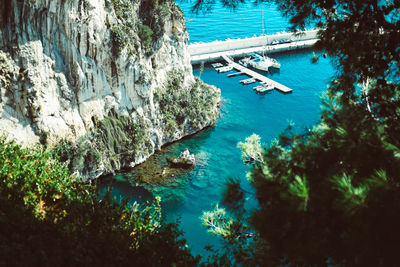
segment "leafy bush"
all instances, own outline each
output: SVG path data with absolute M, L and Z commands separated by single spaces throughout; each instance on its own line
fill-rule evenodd
M 118 25 L 113 25 L 110 30 L 111 30 L 111 34 L 113 45 L 114 53 L 122 51 L 123 48 L 125 48 L 129 41 L 129 35 L 125 32 L 123 27 Z
M 151 52 L 151 48 L 153 32 L 151 28 L 149 26 L 145 25 L 141 25 L 139 28 L 138 33 L 138 35 L 141 41 L 142 46 L 146 53 L 148 54 Z
M 169 0 L 163 0 L 155 1 L 147 0 L 141 1 L 141 4 L 139 8 L 139 21 L 133 20 L 138 16 L 131 0 L 108 0 L 107 5 L 112 7 L 116 15 L 118 22 L 112 25 L 109 25 L 111 32 L 111 36 L 113 44 L 113 52 L 116 54 L 120 52 L 127 47 L 129 54 L 135 53 L 138 45 L 139 47 L 138 41 L 140 41 L 142 48 L 148 57 L 150 56 L 155 48 L 154 45 L 162 36 L 164 32 L 165 21 L 170 19 L 172 14 L 172 20 L 176 19 L 183 20 L 183 13 L 173 1 Z M 136 40 L 138 36 L 140 40 Z
M 135 52 L 134 42 L 135 38 L 134 30 L 136 26 L 134 19 L 134 11 L 133 6 L 131 1 L 127 0 L 111 0 L 111 2 L 117 18 L 119 22 L 115 24 L 111 25 L 111 36 L 113 44 L 113 53 L 116 54 L 121 51 L 128 46 L 128 52 L 131 53 Z
M 84 184 L 70 173 L 66 167 L 55 158 L 53 154 L 38 147 L 34 149 L 24 149 L 12 142 L 6 142 L 4 138 L 0 138 L 0 265 L 35 266 L 61 265 L 72 266 L 92 265 L 109 266 L 149 266 L 196 265 L 199 259 L 191 256 L 179 231 L 176 224 L 165 224 L 161 214 L 159 198 L 150 206 L 128 205 L 126 200 L 120 203 L 111 198 L 110 191 L 101 200 L 93 185 Z
M 187 89 L 182 87 L 182 83 L 184 79 L 183 73 L 175 71 L 168 72 L 169 79 L 163 89 L 157 88 L 154 94 L 154 101 L 159 104 L 159 109 L 163 119 L 163 128 L 164 132 L 171 135 L 178 129 L 182 129 L 187 125 L 195 129 L 199 128 L 199 122 L 203 123 L 207 119 L 211 121 L 215 121 L 217 116 L 215 109 L 219 97 L 217 89 L 216 91 L 210 86 L 203 83 L 200 79 L 196 79 L 195 83 Z M 176 125 L 176 127 L 169 127 L 172 125 Z M 175 120 L 174 124 L 170 121 Z
M 145 131 L 145 126 L 135 122 L 133 118 L 119 114 L 118 112 L 112 110 L 103 120 L 97 121 L 95 127 L 90 130 L 88 134 L 82 137 L 76 143 L 66 140 L 62 140 L 57 147 L 53 149 L 56 155 L 58 155 L 62 161 L 68 162 L 68 168 L 73 172 L 77 170 L 82 170 L 85 175 L 95 170 L 100 164 L 104 164 L 106 172 L 111 172 L 134 161 L 136 155 L 139 153 L 142 146 L 148 147 L 149 138 Z

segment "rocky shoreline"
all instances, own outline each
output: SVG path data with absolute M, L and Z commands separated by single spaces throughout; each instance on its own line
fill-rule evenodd
M 0 26 L 0 133 L 26 146 L 31 146 L 39 143 L 53 148 L 76 174 L 86 179 L 91 179 L 142 163 L 165 144 L 178 140 L 215 124 L 220 100 L 220 90 L 193 77 L 189 54 L 187 50 L 188 35 L 185 25 L 183 13 L 172 0 L 162 2 L 143 0 L 133 2 L 128 0 L 69 0 L 42 0 L 22 1 L 12 0 L 0 3 L 1 7 L 11 15 L 1 17 Z

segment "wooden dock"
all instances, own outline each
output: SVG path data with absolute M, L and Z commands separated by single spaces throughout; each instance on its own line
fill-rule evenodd
M 245 73 L 239 72 L 235 72 L 237 73 L 233 73 L 226 75 L 229 77 L 233 77 L 242 75 Z
M 249 76 L 261 82 L 265 82 L 269 84 L 272 84 L 275 88 L 284 93 L 289 93 L 293 90 L 289 88 L 264 76 L 241 65 L 237 63 L 236 63 L 226 55 L 222 55 L 221 57 L 230 65 L 235 69 L 240 72 Z

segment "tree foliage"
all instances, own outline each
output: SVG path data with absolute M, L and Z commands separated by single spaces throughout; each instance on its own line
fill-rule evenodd
M 255 189 L 259 207 L 245 222 L 241 217 L 235 221 L 250 226 L 254 234 L 249 246 L 255 249 L 245 251 L 241 246 L 249 241 L 238 241 L 236 248 L 249 255 L 260 256 L 252 262 L 247 262 L 233 254 L 231 259 L 250 265 L 260 265 L 260 258 L 271 264 L 318 265 L 331 264 L 336 265 L 387 266 L 397 262 L 400 215 L 400 144 L 399 140 L 400 126 L 399 70 L 400 50 L 400 1 L 354 0 L 275 0 L 258 2 L 274 2 L 290 20 L 292 30 L 304 29 L 307 25 L 313 24 L 321 28 L 319 35 L 320 39 L 315 48 L 330 55 L 338 70 L 322 100 L 324 106 L 321 112 L 321 122 L 303 133 L 294 133 L 290 126 L 268 148 L 260 149 L 259 138 L 252 137 L 239 145 L 243 149 L 245 163 L 254 165 L 247 175 Z M 254 156 L 255 151 L 263 151 L 261 158 Z M 264 240 L 264 246 L 256 246 L 258 240 Z M 199 0 L 196 5 L 207 2 Z
M 357 264 L 391 264 L 397 257 L 395 240 L 400 237 L 396 226 L 400 221 L 399 191 L 400 159 L 398 155 L 399 149 L 381 138 L 382 127 L 373 119 L 365 122 L 365 110 L 359 107 L 354 107 L 350 110 L 341 109 L 334 113 L 339 117 L 348 117 L 348 121 L 340 123 L 339 127 L 324 120 L 312 129 L 306 142 L 295 139 L 289 146 L 285 146 L 279 141 L 272 144 L 264 155 L 264 163 L 253 168 L 249 176 L 253 185 L 257 188 L 256 196 L 259 201 L 260 209 L 252 214 L 251 222 L 261 237 L 271 244 L 271 250 L 280 257 L 284 256 L 295 262 L 321 264 L 330 259 L 336 263 Z
M 159 199 L 147 206 L 128 205 L 127 201 L 119 202 L 112 198 L 109 191 L 103 198 L 97 194 L 94 185 L 84 184 L 70 173 L 67 168 L 48 152 L 39 147 L 35 149 L 24 149 L 14 143 L 6 142 L 4 138 L 0 139 L 0 265 L 9 266 L 47 266 L 51 265 L 80 266 L 96 265 L 101 266 L 151 266 L 196 265 L 198 260 L 190 254 L 176 224 L 168 224 L 164 222 L 161 212 Z

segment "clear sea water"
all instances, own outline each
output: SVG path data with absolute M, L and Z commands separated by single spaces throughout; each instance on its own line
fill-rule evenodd
M 288 20 L 282 17 L 281 13 L 277 10 L 275 6 L 271 4 L 255 5 L 249 2 L 244 4 L 240 4 L 235 10 L 223 7 L 220 3 L 216 3 L 211 11 L 206 13 L 202 12 L 194 13 L 190 11 L 193 5 L 193 1 L 178 0 L 177 2 L 184 12 L 187 21 L 186 25 L 188 29 L 190 38 L 190 42 L 210 42 L 210 41 L 240 38 L 251 37 L 255 35 L 263 34 L 262 19 L 264 15 L 264 34 L 273 34 L 287 29 L 288 25 Z M 208 3 L 213 1 L 204 1 Z
M 207 233 L 199 218 L 203 211 L 212 209 L 216 203 L 221 201 L 227 178 L 231 177 L 239 179 L 245 189 L 251 193 L 252 189 L 245 177 L 247 168 L 241 161 L 241 152 L 237 147 L 237 143 L 254 133 L 259 134 L 267 145 L 292 122 L 300 129 L 311 126 L 319 120 L 320 96 L 325 89 L 334 71 L 328 59 L 320 58 L 319 64 L 311 64 L 312 50 L 272 55 L 281 63 L 281 70 L 267 75 L 271 78 L 293 89 L 293 93 L 285 94 L 275 91 L 262 95 L 254 93 L 253 85 L 242 86 L 239 82 L 244 76 L 228 78 L 225 74 L 219 74 L 209 65 L 205 66 L 201 76 L 204 81 L 221 88 L 222 102 L 219 119 L 215 127 L 207 129 L 193 136 L 168 146 L 150 160 L 164 164 L 167 156 L 177 156 L 183 150 L 187 148 L 196 155 L 198 163 L 194 169 L 177 175 L 177 181 L 163 185 L 151 186 L 153 185 L 137 186 L 135 180 L 138 171 L 136 170 L 105 179 L 100 186 L 102 190 L 109 185 L 113 185 L 113 194 L 121 198 L 132 197 L 132 201 L 142 202 L 151 199 L 155 195 L 161 195 L 163 199 L 163 207 L 168 219 L 172 221 L 179 219 L 181 228 L 193 253 L 206 254 L 204 246 L 209 244 L 218 246 L 220 239 Z M 217 5 L 210 14 L 190 14 L 191 3 L 187 1 L 177 1 L 185 13 L 191 42 L 222 40 L 229 38 L 248 37 L 261 34 L 261 15 L 263 9 L 267 34 L 287 30 L 288 23 L 274 6 L 255 6 L 247 3 L 234 12 Z M 249 209 L 256 204 L 252 195 L 248 193 Z M 199 75 L 199 67 L 194 65 L 194 75 Z

